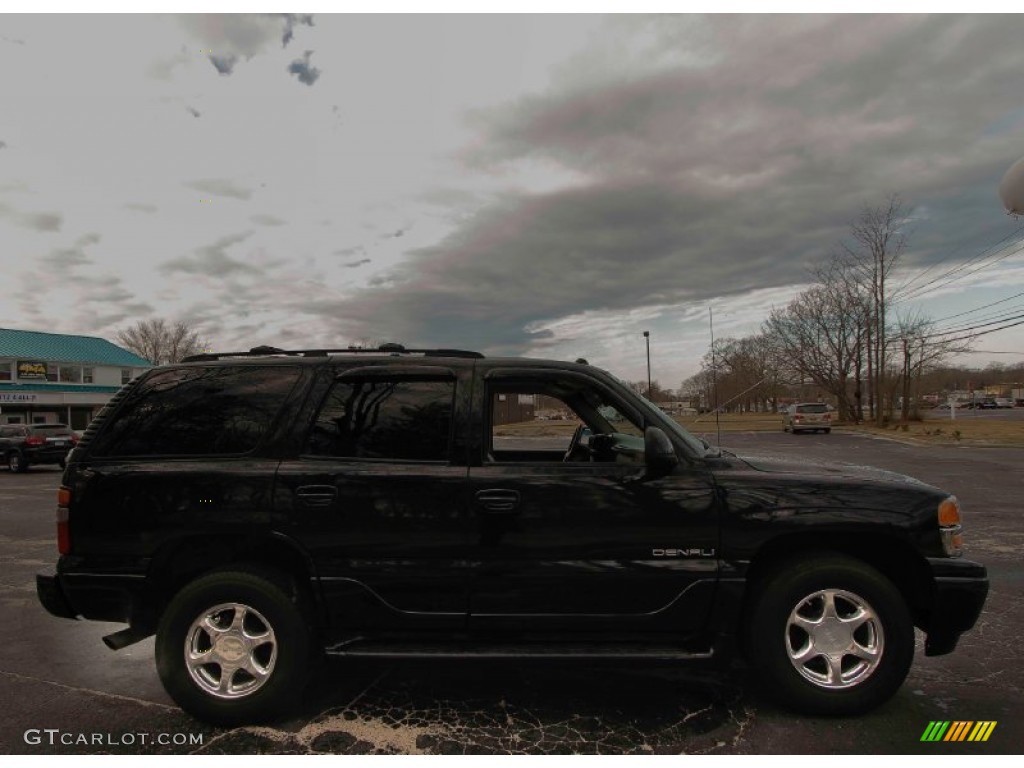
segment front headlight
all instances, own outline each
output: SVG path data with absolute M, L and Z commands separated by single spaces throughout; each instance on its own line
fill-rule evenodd
M 955 497 L 951 496 L 939 503 L 937 514 L 940 536 L 945 554 L 950 557 L 958 557 L 962 555 L 962 538 L 961 515 L 959 503 Z

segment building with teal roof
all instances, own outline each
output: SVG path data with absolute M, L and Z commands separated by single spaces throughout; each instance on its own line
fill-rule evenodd
M 95 414 L 122 385 L 152 366 L 150 362 L 102 338 L 94 337 L 0 328 L 0 423 L 67 423 L 75 429 L 84 429 Z

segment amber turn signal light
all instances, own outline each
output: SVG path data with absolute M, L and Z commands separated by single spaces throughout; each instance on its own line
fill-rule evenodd
M 961 524 L 960 508 L 958 502 L 955 497 L 949 497 L 940 503 L 938 510 L 938 521 L 940 526 L 945 527 L 955 526 Z

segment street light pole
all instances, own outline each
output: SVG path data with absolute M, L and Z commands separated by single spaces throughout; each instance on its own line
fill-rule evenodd
M 650 331 L 643 331 L 643 335 L 646 343 L 648 388 L 647 398 L 653 402 L 651 377 L 650 354 Z

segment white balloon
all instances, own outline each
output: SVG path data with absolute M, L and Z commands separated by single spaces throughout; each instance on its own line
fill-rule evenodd
M 1016 215 L 1024 215 L 1024 158 L 1020 158 L 1006 173 L 999 186 L 999 193 L 1003 203 L 1009 213 Z

